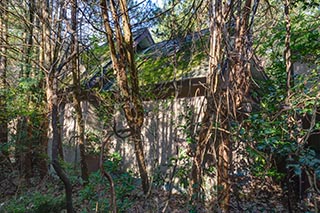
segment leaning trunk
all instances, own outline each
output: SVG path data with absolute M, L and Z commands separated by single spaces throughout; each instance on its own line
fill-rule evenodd
M 291 89 L 293 86 L 293 68 L 291 58 L 291 49 L 290 45 L 291 35 L 291 29 L 290 10 L 290 1 L 288 0 L 284 0 L 284 10 L 286 25 L 286 30 L 285 45 L 284 56 L 286 68 L 287 80 L 286 84 L 287 86 L 287 96 L 289 97 L 291 93 Z

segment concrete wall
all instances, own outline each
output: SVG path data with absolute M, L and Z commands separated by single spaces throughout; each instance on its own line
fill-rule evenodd
M 66 162 L 73 163 L 77 165 L 80 159 L 79 150 L 76 138 L 76 118 L 74 109 L 71 102 L 60 106 L 60 123 L 63 126 L 62 131 L 62 138 L 64 159 Z M 86 142 L 88 143 L 89 136 L 88 138 L 89 133 L 95 135 L 102 140 L 102 136 L 104 131 L 104 127 L 97 114 L 94 106 L 88 102 L 82 102 L 82 110 L 85 127 Z M 100 148 L 99 146 L 94 146 L 97 152 Z M 98 144 L 101 144 L 101 141 L 98 141 Z M 89 141 L 91 145 L 93 143 Z
M 145 154 L 148 161 L 148 168 L 150 169 L 161 165 L 165 171 L 170 158 L 175 155 L 177 147 L 187 147 L 186 138 L 186 134 L 182 127 L 186 125 L 187 117 L 192 117 L 192 123 L 195 124 L 200 121 L 203 109 L 201 107 L 204 101 L 204 96 L 199 97 L 192 97 L 172 99 L 169 98 L 156 101 L 144 101 L 145 111 L 145 119 L 142 132 Z M 69 103 L 60 109 L 60 122 L 63 123 L 63 130 L 64 156 L 66 161 L 71 163 L 79 161 L 79 153 L 75 138 L 75 114 L 72 105 Z M 107 128 L 103 126 L 103 124 L 96 112 L 96 108 L 88 102 L 82 102 L 83 113 L 86 129 L 86 133 L 90 133 L 96 135 L 99 140 L 95 148 L 98 150 L 102 141 Z M 135 158 L 133 144 L 127 139 L 115 138 L 112 142 L 112 151 L 116 151 L 120 153 L 123 159 L 123 168 L 135 170 L 137 168 Z M 294 71 L 296 75 L 307 74 L 316 66 L 300 63 L 294 63 Z M 126 128 L 125 116 L 118 110 L 113 116 L 117 122 L 117 128 L 120 129 Z
M 163 171 L 167 170 L 166 165 L 170 162 L 170 158 L 176 154 L 176 148 L 185 148 L 187 147 L 185 127 L 187 120 L 192 120 L 191 123 L 195 124 L 200 122 L 202 111 L 201 105 L 203 105 L 204 97 L 195 97 L 193 98 L 186 98 L 156 101 L 149 101 L 144 103 L 145 107 L 145 119 L 142 134 L 146 159 L 147 159 L 149 169 L 157 167 L 161 165 L 160 169 Z M 115 145 L 114 150 L 119 152 L 123 158 L 123 168 L 134 170 L 137 168 L 136 163 L 133 144 L 129 140 L 123 141 L 118 138 L 113 141 Z M 118 121 L 125 121 L 124 117 L 118 113 L 117 118 Z M 123 123 L 119 125 L 123 127 Z
M 187 120 L 192 120 L 193 125 L 200 122 L 204 97 L 194 97 L 190 98 L 168 99 L 167 100 L 151 101 L 144 102 L 145 110 L 145 119 L 142 132 L 143 144 L 149 170 L 156 168 L 166 173 L 167 165 L 170 161 L 170 158 L 176 154 L 176 148 L 187 147 L 185 128 L 182 126 L 186 125 Z M 60 122 L 63 123 L 63 132 L 64 156 L 66 161 L 70 163 L 79 163 L 79 152 L 75 137 L 75 116 L 72 104 L 66 104 L 60 116 Z M 112 141 L 111 152 L 119 152 L 123 160 L 122 165 L 123 169 L 129 169 L 137 173 L 136 162 L 133 145 L 129 139 L 124 139 L 114 137 Z M 96 147 L 99 151 L 104 134 L 105 128 L 97 115 L 95 107 L 88 102 L 82 102 L 83 112 L 86 128 L 86 132 L 90 132 L 95 134 L 101 138 Z M 127 128 L 124 115 L 119 111 L 114 114 L 117 123 L 117 129 L 122 129 Z

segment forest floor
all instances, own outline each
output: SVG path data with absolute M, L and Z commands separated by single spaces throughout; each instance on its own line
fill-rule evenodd
M 221 212 L 217 207 L 215 200 L 208 202 L 206 206 L 200 205 L 191 207 L 188 200 L 188 195 L 175 192 L 170 193 L 163 187 L 154 187 L 147 199 L 142 193 L 140 186 L 137 182 L 128 182 L 127 179 L 121 179 L 122 183 L 116 181 L 117 201 L 119 212 L 145 213 L 158 212 L 182 213 L 187 212 Z M 62 183 L 59 179 L 47 176 L 44 180 L 32 179 L 28 184 L 30 185 L 22 184 L 22 180 L 11 180 L 13 189 L 9 189 L 7 184 L 6 189 L 0 188 L 0 192 L 3 195 L 0 199 L 0 212 L 36 212 L 40 213 L 45 212 L 67 212 L 64 208 L 64 187 Z M 253 178 L 248 183 L 237 190 L 233 189 L 231 196 L 231 201 L 230 212 L 315 212 L 315 206 L 312 206 L 310 199 L 305 199 L 300 205 L 294 205 L 293 209 L 289 209 L 289 200 L 279 185 L 275 184 L 270 178 Z M 73 204 L 76 212 L 106 212 L 109 207 L 108 205 L 110 193 L 104 182 L 95 174 L 91 180 L 97 182 L 88 184 L 84 187 L 78 180 L 71 180 L 73 183 Z M 312 198 L 320 201 L 320 196 Z

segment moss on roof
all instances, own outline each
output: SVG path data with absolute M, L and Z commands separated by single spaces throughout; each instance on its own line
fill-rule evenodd
M 208 36 L 199 37 L 199 34 L 197 40 L 192 37 L 166 41 L 155 44 L 143 51 L 136 54 L 136 59 L 139 76 L 140 85 L 152 84 L 171 81 L 177 79 L 204 76 L 207 66 L 199 66 L 208 61 L 208 57 L 206 49 L 208 49 Z M 111 63 L 110 65 L 109 49 L 107 45 L 97 45 L 92 48 L 92 51 L 91 55 L 99 56 L 99 58 L 85 57 L 83 61 L 87 64 L 87 70 L 82 74 L 83 84 L 91 88 L 105 83 L 106 80 L 111 79 L 111 75 L 113 75 Z
M 159 43 L 153 46 L 144 52 L 139 54 L 137 60 L 138 67 L 139 73 L 140 84 L 143 85 L 156 83 L 189 77 L 194 75 L 195 69 L 200 68 L 199 66 L 203 61 L 207 61 L 208 57 L 205 50 L 207 45 L 207 39 L 200 39 L 195 41 L 179 42 L 178 41 L 174 42 L 170 41 L 166 43 L 165 42 Z

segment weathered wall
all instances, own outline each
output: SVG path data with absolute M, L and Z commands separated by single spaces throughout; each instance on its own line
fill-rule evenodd
M 145 155 L 148 161 L 148 168 L 152 170 L 156 168 L 165 171 L 170 158 L 176 153 L 176 148 L 187 147 L 186 136 L 184 129 L 187 119 L 192 119 L 192 124 L 196 124 L 200 121 L 202 113 L 202 107 L 204 100 L 204 96 L 199 97 L 193 97 L 161 100 L 155 101 L 148 101 L 144 102 L 145 108 L 145 120 L 142 133 L 144 144 Z M 75 138 L 75 116 L 72 104 L 67 104 L 61 109 L 60 120 L 63 125 L 63 132 L 64 156 L 66 161 L 71 163 L 75 162 L 79 162 L 79 153 Z M 99 145 L 101 144 L 106 129 L 101 122 L 94 106 L 88 102 L 82 102 L 83 112 L 83 116 L 86 128 L 86 134 L 89 132 L 97 136 Z M 130 169 L 135 171 L 137 167 L 134 152 L 133 144 L 127 139 L 114 138 L 112 142 L 112 151 L 118 151 L 123 159 L 122 166 L 126 169 Z M 294 63 L 294 72 L 299 75 L 304 73 L 308 73 L 314 67 L 300 63 Z M 117 122 L 118 129 L 125 128 L 125 118 L 120 112 L 116 112 L 114 116 Z M 49 145 L 49 156 L 51 156 L 50 151 L 50 142 Z M 98 150 L 100 146 L 96 146 Z
M 187 146 L 185 129 L 186 131 L 187 120 L 193 120 L 189 123 L 195 125 L 200 122 L 202 111 L 201 107 L 203 104 L 204 97 L 196 97 L 192 98 L 186 98 L 155 101 L 151 101 L 145 102 L 145 119 L 142 133 L 145 153 L 149 170 L 150 169 L 160 169 L 161 171 L 165 171 L 171 157 L 176 154 L 176 149 Z M 113 141 L 115 145 L 114 150 L 119 151 L 123 159 L 123 164 L 124 168 L 133 170 L 137 168 L 134 153 L 134 146 L 128 140 L 124 141 L 118 138 Z M 124 117 L 118 113 L 117 118 L 118 121 L 125 121 Z
M 62 133 L 61 131 L 62 137 L 63 149 L 64 159 L 66 162 L 73 163 L 77 165 L 80 159 L 79 150 L 77 142 L 75 132 L 76 134 L 76 125 L 75 127 L 76 121 L 75 112 L 72 103 L 68 103 L 60 105 L 60 116 L 59 114 L 60 123 L 62 126 Z M 83 117 L 85 125 L 85 133 L 87 141 L 89 132 L 95 135 L 99 138 L 99 136 L 103 135 L 103 126 L 98 117 L 94 106 L 88 102 L 82 102 L 82 109 Z M 49 141 L 49 146 L 48 148 L 49 156 L 51 156 L 51 141 Z
M 187 120 L 193 120 L 190 122 L 194 125 L 200 121 L 204 97 L 194 97 L 192 98 L 183 98 L 144 102 L 145 108 L 145 119 L 142 132 L 145 154 L 149 170 L 157 168 L 164 172 L 167 170 L 166 166 L 172 156 L 176 154 L 176 148 L 187 147 L 185 130 L 184 131 Z M 66 161 L 70 163 L 79 162 L 79 152 L 75 138 L 75 116 L 72 104 L 66 104 L 60 116 L 61 122 L 63 122 L 63 132 L 64 156 Z M 119 152 L 123 160 L 122 163 L 123 169 L 129 169 L 136 172 L 136 162 L 133 144 L 127 139 L 124 140 L 120 138 L 115 137 L 112 141 L 112 148 L 111 152 L 115 151 Z M 92 132 L 100 137 L 100 145 L 103 139 L 103 135 L 104 127 L 97 114 L 94 106 L 87 102 L 82 102 L 83 112 L 86 128 L 86 132 Z M 126 128 L 126 124 L 124 116 L 120 111 L 114 115 L 117 122 L 117 129 L 121 129 Z

